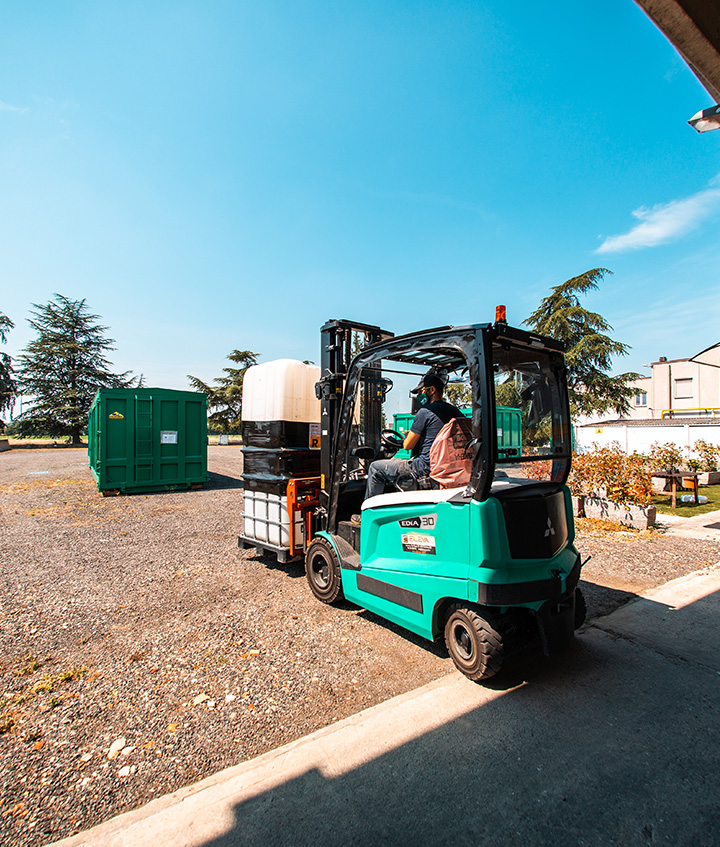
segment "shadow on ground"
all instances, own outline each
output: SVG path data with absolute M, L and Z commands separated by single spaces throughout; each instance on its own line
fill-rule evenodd
M 277 570 L 283 572 L 292 578 L 305 578 L 304 560 L 300 559 L 293 559 L 286 562 L 280 562 L 275 553 L 269 551 L 265 551 L 261 554 L 255 553 L 252 557 L 253 561 L 258 563 L 270 570 Z
M 590 581 L 580 579 L 579 585 L 586 600 L 588 611 L 588 619 L 606 615 L 637 597 L 635 592 L 599 585 Z
M 208 489 L 238 489 L 243 488 L 243 481 L 239 478 L 216 473 L 214 472 L 209 472 L 209 481 L 205 487 Z
M 204 847 L 237 847 L 241 845 L 432 845 L 586 845 L 671 843 L 677 845 L 720 844 L 720 825 L 716 802 L 720 786 L 716 757 L 718 747 L 717 670 L 682 658 L 671 658 L 618 634 L 589 627 L 560 658 L 540 663 L 530 657 L 517 675 L 516 687 L 493 696 L 458 718 L 388 751 L 369 738 L 364 743 L 380 753 L 356 767 L 344 767 L 316 742 L 307 747 L 307 771 L 234 807 L 234 821 L 227 834 L 204 843 Z M 716 622 L 719 594 L 675 610 L 643 598 L 651 614 L 670 619 L 680 647 L 692 621 Z M 362 745 L 363 725 L 355 727 Z

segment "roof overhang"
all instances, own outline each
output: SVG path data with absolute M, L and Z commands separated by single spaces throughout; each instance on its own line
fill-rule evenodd
M 691 358 L 690 361 L 702 364 L 720 368 L 720 342 L 707 348 Z
M 635 0 L 674 46 L 713 99 L 716 105 L 720 103 L 720 4 L 706 0 Z M 689 122 L 699 131 L 720 128 L 720 113 L 714 107 L 697 113 Z

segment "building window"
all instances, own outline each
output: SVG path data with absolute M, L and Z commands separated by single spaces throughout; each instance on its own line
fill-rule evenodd
M 642 406 L 647 406 L 647 396 L 648 396 L 646 391 L 638 390 L 635 395 L 634 402 L 635 406 L 641 407 Z
M 693 382 L 692 378 L 682 378 L 674 380 L 674 399 L 689 399 L 693 397 Z

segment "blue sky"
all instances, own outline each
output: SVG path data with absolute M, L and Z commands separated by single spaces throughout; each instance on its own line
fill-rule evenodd
M 147 384 L 186 389 L 188 372 L 211 381 L 233 348 L 254 350 L 265 360 L 283 357 L 319 360 L 319 326 L 330 317 L 354 318 L 401 333 L 436 325 L 491 321 L 496 303 L 507 304 L 509 322 L 519 324 L 555 284 L 598 265 L 614 271 L 585 305 L 603 314 L 632 351 L 616 368 L 638 370 L 658 357 L 685 358 L 720 340 L 720 131 L 698 135 L 685 121 L 712 101 L 667 41 L 631 0 L 608 0 L 604 4 L 509 2 L 254 0 L 187 2 L 0 2 L 0 255 L 2 262 L 0 308 L 16 323 L 5 350 L 15 356 L 33 335 L 26 321 L 33 303 L 44 303 L 56 292 L 87 301 L 116 339 L 115 367 L 144 374 Z

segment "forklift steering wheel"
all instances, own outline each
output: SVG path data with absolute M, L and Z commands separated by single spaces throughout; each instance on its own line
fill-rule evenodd
M 384 429 L 381 433 L 381 442 L 383 446 L 389 450 L 396 452 L 403 447 L 404 437 L 401 433 L 391 429 Z

